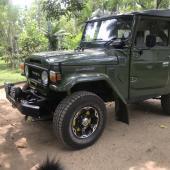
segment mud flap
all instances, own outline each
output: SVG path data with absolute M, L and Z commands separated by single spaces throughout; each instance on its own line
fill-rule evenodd
M 115 104 L 115 110 L 116 116 L 116 120 L 123 122 L 127 124 L 129 124 L 129 116 L 127 106 L 125 103 L 123 103 L 121 99 L 116 99 Z

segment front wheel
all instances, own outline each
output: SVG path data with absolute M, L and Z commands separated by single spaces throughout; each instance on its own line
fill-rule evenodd
M 80 91 L 75 93 L 70 96 L 66 97 L 58 106 L 54 114 L 53 123 L 54 131 L 59 141 L 60 142 L 66 146 L 67 146 L 74 149 L 81 149 L 89 146 L 93 144 L 101 135 L 103 131 L 105 125 L 106 119 L 106 109 L 105 105 L 103 101 L 100 97 L 93 93 L 84 91 Z

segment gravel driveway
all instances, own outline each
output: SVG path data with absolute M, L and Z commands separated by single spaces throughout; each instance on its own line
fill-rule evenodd
M 108 112 L 108 121 L 104 133 L 97 143 L 86 149 L 78 151 L 69 151 L 59 146 L 53 133 L 51 122 L 25 122 L 24 118 L 17 110 L 12 108 L 10 104 L 4 99 L 5 96 L 3 90 L 0 90 L 0 170 L 28 170 L 35 165 L 43 160 L 48 156 L 60 161 L 66 170 L 170 170 L 170 117 L 162 115 L 162 112 L 159 100 L 150 100 L 138 105 L 129 105 L 130 115 L 130 126 L 114 120 L 114 104 L 112 103 L 107 104 Z

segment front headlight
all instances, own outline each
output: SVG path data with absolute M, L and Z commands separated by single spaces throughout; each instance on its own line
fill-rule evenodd
M 43 84 L 46 85 L 48 84 L 48 73 L 45 71 L 43 71 L 41 76 Z
M 28 79 L 29 74 L 29 70 L 27 65 L 25 65 L 25 70 L 24 68 L 25 75 Z

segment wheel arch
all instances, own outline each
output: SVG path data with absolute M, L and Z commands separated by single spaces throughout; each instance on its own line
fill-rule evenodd
M 109 95 L 112 95 L 112 100 L 114 96 L 114 98 L 118 98 L 122 100 L 123 103 L 127 104 L 127 100 L 126 98 L 121 92 L 117 86 L 108 76 L 108 75 L 101 73 L 94 73 L 84 74 L 80 73 L 82 74 L 72 74 L 64 79 L 59 86 L 56 86 L 56 88 L 51 87 L 51 89 L 55 90 L 56 91 L 65 92 L 69 95 L 76 91 L 81 90 L 86 90 L 91 92 L 95 92 L 90 90 L 92 89 L 86 88 L 88 89 L 83 88 L 86 86 L 93 87 L 95 86 L 92 86 L 97 84 L 97 88 L 99 84 L 103 91 L 107 91 L 109 88 Z M 96 86 L 95 89 L 97 89 Z M 105 88 L 106 87 L 108 88 Z
M 112 101 L 114 101 L 115 96 L 113 91 L 111 87 L 106 81 L 102 80 L 98 80 L 96 81 L 85 81 L 76 83 L 70 90 L 71 94 L 72 93 L 79 91 L 87 91 L 92 92 L 96 94 L 102 98 L 105 102 Z
M 78 83 L 74 85 L 71 89 L 71 93 L 84 90 L 87 91 L 94 93 L 99 96 L 99 97 L 103 99 L 104 102 L 108 102 L 115 101 L 115 104 L 117 109 L 115 109 L 116 117 L 117 120 L 129 124 L 129 116 L 128 112 L 127 105 L 126 101 L 123 101 L 121 97 L 113 88 L 107 81 L 103 80 L 96 80 L 98 81 L 84 82 Z
M 111 81 L 107 75 L 105 75 L 101 74 L 103 75 L 98 75 L 86 77 L 80 77 L 75 80 L 72 82 L 70 87 L 69 88 L 69 92 L 72 93 L 77 91 L 84 90 L 92 92 L 100 96 L 103 100 L 107 102 L 110 101 L 114 101 L 116 97 L 117 98 L 120 98 L 125 104 L 126 102 L 126 101 L 124 97 L 119 91 L 115 84 Z

